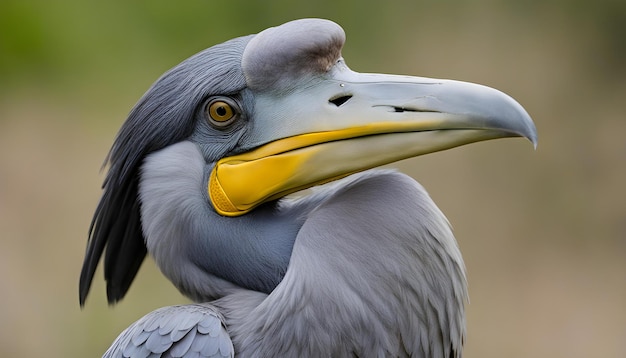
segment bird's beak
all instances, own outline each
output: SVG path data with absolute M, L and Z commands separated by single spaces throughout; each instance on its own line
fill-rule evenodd
M 292 91 L 288 95 L 260 94 L 255 105 L 256 141 L 260 145 L 249 152 L 221 159 L 212 170 L 208 186 L 209 196 L 216 211 L 225 216 L 237 216 L 247 213 L 260 204 L 315 185 L 331 181 L 364 170 L 407 158 L 484 140 L 507 137 L 525 137 L 536 144 L 536 129 L 527 112 L 514 99 L 499 91 L 488 87 L 464 82 L 391 75 L 360 74 L 346 69 L 337 69 L 327 78 Z

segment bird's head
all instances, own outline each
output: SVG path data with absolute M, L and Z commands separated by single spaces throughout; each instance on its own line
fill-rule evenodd
M 239 38 L 214 46 L 191 57 L 164 74 L 146 93 L 133 109 L 120 131 L 108 157 L 109 169 L 104 185 L 103 195 L 94 217 L 89 245 L 81 279 L 81 303 L 85 299 L 96 267 L 106 245 L 105 275 L 109 283 L 109 300 L 113 302 L 124 296 L 146 252 L 142 230 L 138 189 L 142 164 L 147 155 L 181 141 L 189 141 L 195 144 L 204 159 L 205 181 L 199 185 L 214 211 L 223 216 L 242 216 L 261 205 L 302 189 L 395 161 L 482 140 L 522 136 L 536 143 L 535 126 L 526 111 L 506 94 L 484 86 L 456 81 L 404 76 L 358 73 L 349 69 L 341 55 L 346 36 L 340 26 L 328 20 L 306 19 L 289 22 L 253 35 Z

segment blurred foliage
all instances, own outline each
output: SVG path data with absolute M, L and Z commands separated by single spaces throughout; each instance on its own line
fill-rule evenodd
M 91 213 L 97 203 L 102 176 L 97 170 L 129 108 L 161 73 L 194 53 L 219 42 L 302 17 L 328 17 L 343 26 L 348 36 L 344 54 L 350 66 L 357 71 L 398 73 L 459 79 L 487 84 L 510 93 L 524 105 L 538 124 L 539 146 L 534 154 L 525 142 L 484 143 L 397 164 L 425 185 L 453 224 L 468 267 L 472 300 L 468 313 L 467 357 L 562 357 L 621 357 L 626 333 L 626 262 L 622 259 L 626 253 L 626 152 L 624 106 L 626 95 L 626 0 L 389 0 L 252 1 L 196 0 L 77 1 L 1 0 L 0 5 L 0 285 L 4 286 L 0 308 L 0 356 L 82 357 L 100 355 L 116 335 L 133 320 L 159 306 L 185 302 L 148 259 L 125 300 L 113 309 L 107 308 L 100 270 L 84 311 L 78 308 L 77 284 Z
M 70 0 L 52 1 L 30 0 L 3 0 L 0 4 L 0 73 L 3 89 L 25 79 L 37 82 L 44 80 L 75 86 L 83 83 L 85 78 L 96 79 L 113 75 L 122 78 L 138 68 L 154 71 L 177 62 L 191 53 L 227 39 L 249 33 L 299 17 L 321 17 L 330 18 L 351 29 L 352 46 L 366 46 L 368 41 L 379 40 L 389 32 L 399 33 L 407 22 L 433 22 L 432 13 L 443 14 L 447 17 L 461 19 L 476 8 L 494 9 L 514 14 L 522 32 L 525 26 L 532 27 L 534 20 L 545 16 L 554 17 L 555 23 L 566 19 L 569 23 L 564 25 L 581 29 L 598 41 L 586 59 L 595 70 L 613 75 L 615 70 L 622 70 L 626 57 L 626 2 L 622 0 L 579 1 L 565 0 L 495 1 L 433 1 L 395 1 L 384 3 L 372 0 L 362 1 L 338 1 L 323 0 L 318 2 L 281 0 L 264 2 L 248 1 L 191 0 L 179 2 L 163 0 L 124 1 L 116 0 L 105 2 Z M 384 25 L 385 31 L 380 31 L 379 25 Z M 571 39 L 578 42 L 590 39 Z M 364 36 L 353 35 L 362 32 Z

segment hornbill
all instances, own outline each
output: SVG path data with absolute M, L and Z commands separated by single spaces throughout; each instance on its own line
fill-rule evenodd
M 84 305 L 96 268 L 102 255 L 109 303 L 123 299 L 147 253 L 179 291 L 197 303 L 162 308 L 146 315 L 122 333 L 104 356 L 179 356 L 332 357 L 359 356 L 461 357 L 465 331 L 464 306 L 468 296 L 463 260 L 447 220 L 417 181 L 396 171 L 371 169 L 395 161 L 479 141 L 507 137 L 525 137 L 536 144 L 536 128 L 526 111 L 508 95 L 489 87 L 457 81 L 393 75 L 357 73 L 349 69 L 340 53 L 346 38 L 342 27 L 325 19 L 301 19 L 210 47 L 177 65 L 159 78 L 137 103 L 122 126 L 106 160 L 108 167 L 101 199 L 94 214 L 80 281 L 80 305 Z

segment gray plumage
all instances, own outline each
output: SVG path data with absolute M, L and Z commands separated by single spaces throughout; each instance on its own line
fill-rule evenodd
M 195 266 L 197 248 L 181 253 L 186 248 L 210 239 L 196 240 L 206 235 L 227 236 L 249 244 L 257 239 L 252 232 L 230 232 L 232 228 L 219 226 L 219 216 L 206 220 L 206 211 L 188 209 L 207 204 L 197 193 L 196 183 L 203 181 L 200 155 L 193 143 L 181 142 L 149 156 L 142 169 L 143 177 L 141 184 L 142 214 L 147 246 L 164 273 L 183 292 L 193 292 L 197 302 L 220 297 L 214 304 L 224 314 L 231 337 L 241 356 L 344 356 L 352 352 L 362 357 L 406 355 L 409 351 L 416 357 L 449 357 L 451 351 L 460 352 L 465 328 L 463 308 L 467 293 L 462 258 L 446 219 L 419 184 L 400 173 L 376 170 L 354 175 L 340 181 L 316 188 L 312 194 L 298 199 L 283 199 L 273 211 L 274 221 L 266 221 L 266 214 L 256 212 L 242 228 L 264 230 L 267 225 L 267 236 L 278 242 L 292 234 L 288 227 L 274 226 L 275 222 L 299 224 L 287 274 L 270 294 L 243 290 L 226 281 L 214 278 Z M 282 347 L 265 337 L 281 337 L 292 344 Z M 193 234 L 182 234 L 189 223 Z M 333 317 L 331 325 L 324 317 Z M 194 238 L 193 242 L 186 242 L 184 238 Z M 398 316 L 400 306 L 404 313 Z
M 170 358 L 183 357 L 233 357 L 234 349 L 222 321 L 221 315 L 211 305 L 201 304 L 188 304 L 190 305 L 171 306 L 158 309 L 145 316 L 128 327 L 105 353 L 103 357 L 110 357 L 143 358 L 157 356 Z
M 123 126 L 107 159 L 109 166 L 102 198 L 95 213 L 80 282 L 80 303 L 84 303 L 98 262 L 103 252 L 109 302 L 114 303 L 125 295 L 147 251 L 168 279 L 185 295 L 202 304 L 166 307 L 148 314 L 119 335 L 105 357 L 178 356 L 302 357 L 343 356 L 376 357 L 460 357 L 465 336 L 464 303 L 468 300 L 464 264 L 447 220 L 420 185 L 406 175 L 387 170 L 365 170 L 385 163 L 486 139 L 523 135 L 535 143 L 535 126 L 520 105 L 503 93 L 478 85 L 422 78 L 359 74 L 348 69 L 340 55 L 345 38 L 342 28 L 328 20 L 307 19 L 291 22 L 255 35 L 232 40 L 198 53 L 163 75 L 135 106 Z M 252 208 L 231 215 L 219 206 L 225 201 L 238 207 L 237 195 L 277 175 L 294 170 L 284 187 L 282 182 L 265 197 L 250 200 Z M 257 176 L 238 166 L 242 154 L 251 155 L 250 163 L 272 167 L 274 159 L 292 155 L 298 160 Z M 246 183 L 231 198 L 227 187 L 219 187 L 227 198 L 215 199 L 211 180 L 229 178 Z M 236 114 L 224 124 L 212 119 L 207 108 L 217 100 Z M 311 193 L 298 197 L 284 197 L 291 192 L 346 176 L 339 180 L 313 188 Z M 221 174 L 221 165 L 239 174 Z M 252 199 L 264 186 L 251 190 Z M 234 165 L 219 162 L 234 157 Z

